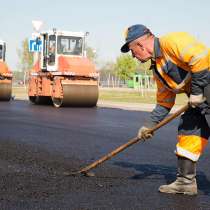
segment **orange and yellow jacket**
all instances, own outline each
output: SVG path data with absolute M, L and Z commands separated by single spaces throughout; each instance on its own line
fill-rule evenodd
M 156 108 L 152 111 L 151 116 L 150 123 L 157 123 L 163 119 L 168 113 L 173 106 L 175 102 L 176 94 L 185 92 L 189 96 L 190 94 L 197 95 L 202 94 L 204 87 L 208 84 L 210 80 L 209 65 L 209 51 L 204 45 L 189 34 L 185 32 L 173 32 L 159 38 L 155 38 L 154 46 L 155 66 L 153 70 L 154 77 L 156 81 L 157 85 L 157 103 Z

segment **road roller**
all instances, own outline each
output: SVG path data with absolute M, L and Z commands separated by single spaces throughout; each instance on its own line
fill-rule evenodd
M 9 101 L 11 99 L 12 89 L 12 73 L 8 66 L 7 65 L 5 61 L 6 47 L 6 43 L 4 41 L 0 40 L 0 101 Z
M 85 107 L 92 107 L 96 106 L 98 99 L 98 73 L 96 72 L 95 65 L 87 58 L 85 49 L 86 43 L 86 38 L 88 33 L 80 32 L 61 31 L 54 29 L 52 31 L 36 33 L 36 43 L 41 43 L 40 52 L 34 52 L 34 65 L 29 74 L 28 96 L 30 101 L 35 104 L 52 104 L 56 107 L 66 106 Z

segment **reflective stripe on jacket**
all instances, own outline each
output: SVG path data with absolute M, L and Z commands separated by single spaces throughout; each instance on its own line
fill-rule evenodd
M 154 73 L 154 77 L 157 83 L 157 104 L 165 107 L 170 108 L 174 105 L 175 101 L 175 94 L 180 93 L 186 92 L 189 96 L 189 93 L 196 95 L 203 93 L 203 88 L 208 84 L 209 74 L 209 51 L 203 44 L 199 42 L 192 36 L 187 33 L 183 32 L 175 32 L 166 35 L 160 38 L 155 38 L 154 48 L 155 54 L 156 67 L 153 72 Z

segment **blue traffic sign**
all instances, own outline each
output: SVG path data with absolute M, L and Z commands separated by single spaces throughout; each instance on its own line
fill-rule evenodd
M 29 39 L 28 46 L 29 44 L 29 52 L 41 52 L 42 48 L 42 41 L 39 39 Z

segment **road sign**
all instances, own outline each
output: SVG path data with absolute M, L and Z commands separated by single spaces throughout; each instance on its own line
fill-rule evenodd
M 43 24 L 43 22 L 38 20 L 33 20 L 32 23 L 34 30 L 38 32 Z
M 42 41 L 39 39 L 29 39 L 29 44 L 28 42 L 29 48 L 29 52 L 41 52 L 42 48 Z

